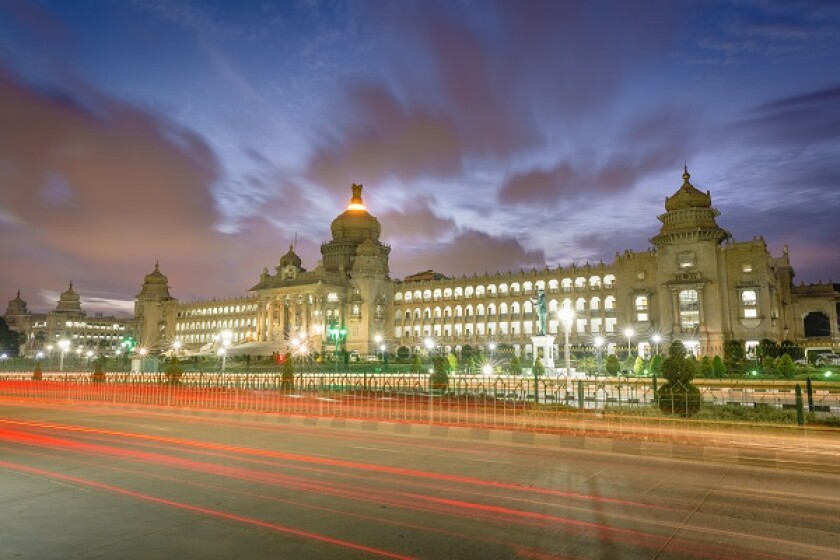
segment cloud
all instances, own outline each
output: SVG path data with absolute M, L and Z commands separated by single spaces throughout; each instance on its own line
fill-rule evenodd
M 577 204 L 581 199 L 600 200 L 599 195 L 614 195 L 630 191 L 642 180 L 647 177 L 675 167 L 695 153 L 702 134 L 692 127 L 696 119 L 683 111 L 673 108 L 663 108 L 627 124 L 615 134 L 615 147 L 604 149 L 605 154 L 583 152 L 572 159 L 564 159 L 550 167 L 536 167 L 512 174 L 503 182 L 498 195 L 499 201 L 504 204 L 558 207 L 564 205 Z
M 422 177 L 449 176 L 461 170 L 460 141 L 453 124 L 447 117 L 420 107 L 410 108 L 401 103 L 387 87 L 368 84 L 351 86 L 345 100 L 352 108 L 342 109 L 330 141 L 323 144 L 311 161 L 308 175 L 322 185 L 343 189 L 352 182 L 377 183 L 391 177 L 406 180 Z
M 423 270 L 432 269 L 449 276 L 498 271 L 516 270 L 533 267 L 542 268 L 546 265 L 544 251 L 526 249 L 516 238 L 507 236 L 495 236 L 475 230 L 470 229 L 459 232 L 451 241 L 431 243 L 420 249 L 410 250 L 404 246 L 398 254 L 392 254 L 391 266 L 394 277 L 403 277 Z
M 216 158 L 201 137 L 162 118 L 87 89 L 56 86 L 36 88 L 0 68 L 0 155 L 3 191 L 0 209 L 6 218 L 1 225 L 32 252 L 55 259 L 56 264 L 70 260 L 81 270 L 62 270 L 62 275 L 84 276 L 92 266 L 113 278 L 125 274 L 124 265 L 149 267 L 161 253 L 185 263 L 208 259 L 213 252 L 214 228 L 218 215 L 209 190 L 218 178 Z M 16 270 L 18 285 L 30 285 L 29 270 Z M 132 285 L 143 279 L 134 277 Z
M 571 129 L 613 101 L 639 58 L 663 57 L 672 36 L 668 24 L 669 4 L 648 3 L 631 7 L 615 6 L 607 13 L 590 6 L 564 2 L 490 3 L 484 6 L 481 19 L 464 12 L 457 5 L 421 2 L 383 8 L 377 15 L 399 53 L 390 57 L 390 72 L 375 77 L 357 73 L 344 80 L 334 99 L 330 127 L 322 132 L 309 166 L 309 177 L 323 185 L 342 184 L 355 180 L 372 182 L 393 176 L 404 182 L 429 178 L 451 178 L 462 173 L 467 166 L 486 162 L 505 165 L 517 157 L 550 148 L 558 129 Z M 628 19 L 638 26 L 626 26 Z M 605 37 L 603 25 L 611 31 Z
M 387 238 L 389 242 L 397 244 L 421 242 L 446 238 L 457 230 L 457 225 L 453 219 L 440 217 L 432 209 L 436 204 L 432 197 L 413 197 L 411 206 L 404 210 L 393 209 L 382 213 L 379 217 L 383 230 L 383 236 Z

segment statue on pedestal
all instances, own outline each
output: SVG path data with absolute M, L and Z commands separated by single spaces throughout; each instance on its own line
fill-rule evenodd
M 535 306 L 538 316 L 538 336 L 542 336 L 547 334 L 547 321 L 546 323 L 547 313 L 544 290 L 540 289 L 536 298 L 532 298 L 531 301 Z

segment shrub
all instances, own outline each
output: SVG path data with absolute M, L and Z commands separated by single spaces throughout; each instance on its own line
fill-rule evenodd
M 794 363 L 790 355 L 784 353 L 778 360 L 776 366 L 778 373 L 786 379 L 792 379 L 794 375 L 795 371 Z
M 703 378 L 710 378 L 714 376 L 714 371 L 712 362 L 708 356 L 703 356 L 700 362 L 699 369 L 699 376 Z
M 533 369 L 533 373 L 535 377 L 542 377 L 545 373 L 545 368 L 540 358 L 537 358 L 534 364 Z
M 294 373 L 295 375 L 294 363 L 291 354 L 287 352 L 284 356 L 284 360 L 281 375 L 281 390 L 286 391 L 291 391 L 294 387 Z
M 432 390 L 445 392 L 448 388 L 449 376 L 447 369 L 447 360 L 442 357 L 435 357 L 433 360 L 433 372 L 430 376 L 430 386 Z
M 522 368 L 520 360 L 517 356 L 512 356 L 509 366 L 509 373 L 512 375 L 522 375 Z
M 92 381 L 95 383 L 101 383 L 105 382 L 105 375 L 103 371 L 103 360 L 101 357 L 94 361 L 94 371 L 92 375 Z
M 170 360 L 167 366 L 165 373 L 166 378 L 168 383 L 173 384 L 179 384 L 183 371 L 182 367 L 179 360 L 175 355 Z
M 650 370 L 651 374 L 661 374 L 662 357 L 658 354 L 656 354 L 651 361 L 650 366 Z
M 633 373 L 638 376 L 643 374 L 645 369 L 645 361 L 641 356 L 637 356 L 633 365 Z
M 662 412 L 670 414 L 674 414 L 688 417 L 698 413 L 702 405 L 702 396 L 699 389 L 695 386 L 689 383 L 685 384 L 680 383 L 676 384 L 666 383 L 658 389 L 657 395 L 659 407 Z
M 726 367 L 724 363 L 720 356 L 715 356 L 713 362 L 713 372 L 715 377 L 719 379 L 725 377 L 726 373 Z
M 620 369 L 620 362 L 615 354 L 610 354 L 607 358 L 605 366 L 607 373 L 611 376 L 616 376 Z
M 696 373 L 697 361 L 686 358 L 686 350 L 681 341 L 674 341 L 669 350 L 669 355 L 662 363 L 662 373 L 668 382 L 658 389 L 658 401 L 660 408 L 663 412 L 690 416 L 699 412 L 702 402 L 702 396 L 698 388 L 690 383 Z
M 418 355 L 415 355 L 412 361 L 411 366 L 411 373 L 418 374 L 422 372 L 422 364 L 420 359 Z

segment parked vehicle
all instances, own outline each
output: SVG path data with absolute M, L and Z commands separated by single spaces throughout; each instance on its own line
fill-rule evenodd
M 820 365 L 840 365 L 840 355 L 831 353 L 826 354 L 822 354 L 817 358 L 816 363 Z

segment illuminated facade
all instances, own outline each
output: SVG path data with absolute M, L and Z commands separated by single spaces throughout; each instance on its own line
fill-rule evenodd
M 8 302 L 5 317 L 10 329 L 26 334 L 22 350 L 24 354 L 35 354 L 40 351 L 46 355 L 59 352 L 58 342 L 62 340 L 70 341 L 69 351 L 79 354 L 96 353 L 113 353 L 117 351 L 126 337 L 133 337 L 137 323 L 134 319 L 119 318 L 97 314 L 90 316 L 82 309 L 80 295 L 74 291 L 72 281 L 68 289 L 61 294 L 55 310 L 45 313 L 32 313 L 28 310 L 26 301 L 21 298 L 19 291 L 14 299 Z
M 722 354 L 725 339 L 739 339 L 754 347 L 761 339 L 792 340 L 805 347 L 839 350 L 838 287 L 829 283 L 795 287 L 787 247 L 779 257 L 770 254 L 762 237 L 740 243 L 716 223 L 719 212 L 712 206 L 710 194 L 693 187 L 686 169 L 681 187 L 666 200 L 660 228 L 648 251 L 617 253 L 613 262 L 449 278 L 432 270 L 398 280 L 390 279 L 388 261 L 391 248 L 380 241 L 381 225 L 364 207 L 361 185 L 353 185 L 349 206 L 331 224 L 332 239 L 321 246 L 322 259 L 308 272 L 291 247 L 272 272 L 265 268 L 246 297 L 182 303 L 170 296 L 168 282 L 157 266 L 146 276 L 135 302 L 135 323 L 140 343 L 161 351 L 177 340 L 186 351 L 211 353 L 220 343 L 222 332 L 229 338 L 232 351 L 262 354 L 291 351 L 293 341 L 319 353 L 332 353 L 338 348 L 365 355 L 377 354 L 375 337 L 379 336 L 392 354 L 403 346 L 411 352 L 424 351 L 426 338 L 432 338 L 437 348 L 458 353 L 466 344 L 475 348 L 508 345 L 519 355 L 531 355 L 537 319 L 533 301 L 542 289 L 548 310 L 547 330 L 550 335 L 563 335 L 557 312 L 564 306 L 575 310 L 570 333 L 574 347 L 591 347 L 596 336 L 604 337 L 609 350 L 631 346 L 643 354 L 650 353 L 654 335 L 660 335 L 663 345 L 679 339 L 698 355 Z

